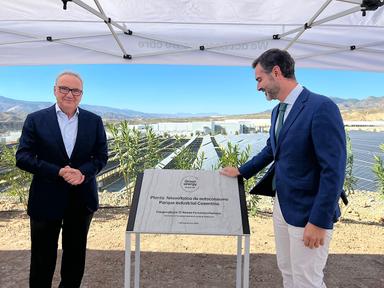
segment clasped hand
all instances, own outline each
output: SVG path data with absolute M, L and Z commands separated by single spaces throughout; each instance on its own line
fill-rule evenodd
M 63 179 L 67 182 L 72 185 L 79 185 L 84 181 L 85 177 L 81 172 L 80 170 L 72 168 L 69 166 L 65 166 L 65 167 L 60 169 L 59 174 L 59 176 L 63 177 Z

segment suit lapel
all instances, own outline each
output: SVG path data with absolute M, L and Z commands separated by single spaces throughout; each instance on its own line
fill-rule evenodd
M 283 139 L 286 135 L 289 129 L 292 125 L 305 106 L 305 102 L 307 101 L 309 92 L 305 87 L 298 97 L 294 104 L 285 121 L 279 134 L 279 141 L 276 145 L 276 153 L 277 153 L 280 146 L 279 144 L 281 143 Z
M 68 159 L 68 157 L 63 140 L 60 129 L 58 121 L 55 106 L 54 104 L 48 111 L 48 119 L 47 124 L 53 136 L 57 143 L 60 150 L 63 154 L 64 158 Z

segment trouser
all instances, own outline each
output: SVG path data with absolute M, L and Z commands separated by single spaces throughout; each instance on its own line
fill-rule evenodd
M 329 245 L 332 235 L 332 230 L 327 230 L 326 237 L 324 245 L 317 248 L 310 249 L 304 245 L 303 238 L 304 228 L 300 227 L 297 227 L 287 224 L 283 217 L 278 200 L 278 197 L 275 197 L 275 201 L 273 215 L 276 249 L 278 267 L 282 273 L 284 288 L 326 288 L 325 284 L 323 280 L 324 275 L 323 272 L 328 256 Z
M 31 254 L 30 277 L 29 282 L 31 288 L 50 288 L 52 284 L 52 280 L 55 268 L 57 255 L 58 241 L 61 228 L 62 230 L 62 243 L 61 278 L 60 287 L 72 288 L 79 287 L 84 273 L 86 250 L 87 236 L 93 213 L 84 213 L 83 211 L 68 209 L 62 220 L 44 221 L 37 220 L 30 218 L 31 232 Z

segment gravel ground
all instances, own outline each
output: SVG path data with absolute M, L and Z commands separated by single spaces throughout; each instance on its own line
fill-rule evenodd
M 236 255 L 236 237 L 172 235 L 141 235 L 141 287 L 235 287 Z M 337 287 L 368 287 L 375 288 L 384 287 L 384 201 L 377 193 L 367 192 L 357 192 L 350 196 L 350 205 L 343 209 L 342 220 L 336 224 L 330 250 L 330 254 L 325 272 L 325 278 L 328 288 Z M 124 277 L 124 254 L 125 232 L 129 210 L 125 207 L 114 207 L 127 197 L 117 194 L 101 195 L 102 208 L 96 213 L 89 232 L 87 263 L 82 287 L 123 287 Z M 11 198 L 0 197 L 0 287 L 28 287 L 30 245 L 29 240 L 29 219 L 21 205 L 13 203 Z M 260 212 L 256 217 L 250 218 L 251 238 L 250 277 L 250 287 L 259 287 L 264 288 L 282 287 L 280 274 L 277 268 L 271 214 L 272 204 L 270 198 L 263 198 L 260 203 Z M 60 263 L 58 260 L 53 286 L 58 287 Z

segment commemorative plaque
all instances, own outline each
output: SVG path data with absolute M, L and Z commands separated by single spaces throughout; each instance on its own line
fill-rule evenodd
M 240 235 L 249 234 L 249 229 L 242 178 L 232 178 L 221 175 L 216 171 L 188 170 L 148 169 L 138 177 L 128 223 L 127 231 L 142 233 L 200 234 L 217 235 Z
M 128 221 L 126 233 L 125 268 L 125 275 L 124 288 L 130 287 L 131 281 L 131 235 L 135 233 L 136 239 L 135 243 L 134 288 L 140 288 L 140 235 L 152 233 L 165 234 L 223 235 L 237 237 L 236 287 L 249 288 L 249 269 L 250 235 L 243 181 L 242 177 L 234 178 L 221 175 L 216 171 L 155 169 L 149 169 L 138 175 Z M 244 237 L 244 252 L 242 247 Z M 240 279 L 243 273 L 243 280 Z

